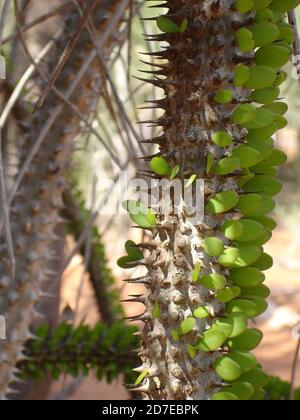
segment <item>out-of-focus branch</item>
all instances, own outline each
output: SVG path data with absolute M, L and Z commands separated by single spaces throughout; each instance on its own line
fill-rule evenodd
M 294 38 L 295 38 L 293 46 L 294 54 L 294 63 L 293 63 L 295 67 L 297 72 L 299 85 L 300 85 L 300 40 L 298 28 L 297 23 L 297 19 L 296 15 L 295 10 L 291 10 L 288 14 L 288 18 L 289 22 L 293 29 L 294 33 Z
M 94 292 L 97 305 L 102 321 L 107 324 L 111 324 L 124 315 L 120 304 L 119 303 L 119 295 L 114 285 L 114 280 L 109 269 L 105 255 L 105 251 L 99 234 L 96 228 L 94 228 L 90 252 L 90 257 L 87 263 L 87 269 Z M 68 189 L 64 194 L 65 210 L 64 208 L 63 214 L 69 221 L 68 225 L 71 233 L 73 234 L 76 240 L 78 240 L 86 226 L 89 214 L 83 210 L 71 192 Z M 85 242 L 79 246 L 79 251 L 83 256 L 85 253 Z
M 300 339 L 299 337 L 297 345 L 295 350 L 293 363 L 292 368 L 291 380 L 290 389 L 289 400 L 294 400 L 295 385 L 297 369 L 297 366 L 300 353 Z
M 3 40 L 3 36 L 5 24 L 6 18 L 8 14 L 9 10 L 10 0 L 4 0 L 3 6 L 2 7 L 2 11 L 0 8 L 0 48 L 1 48 Z
M 139 344 L 139 338 L 134 334 L 139 330 L 134 326 L 125 325 L 122 323 L 115 323 L 109 327 L 102 323 L 98 323 L 92 327 L 85 325 L 80 325 L 74 329 L 70 324 L 63 323 L 53 330 L 47 325 L 41 325 L 34 333 L 38 338 L 27 341 L 24 354 L 29 358 L 17 364 L 22 379 L 31 379 L 42 380 L 48 373 L 56 380 L 63 374 L 69 374 L 74 377 L 88 374 L 90 370 L 94 370 L 99 381 L 104 377 L 109 383 L 121 374 L 126 374 L 127 380 L 131 381 L 133 375 L 132 370 L 136 363 L 136 350 Z

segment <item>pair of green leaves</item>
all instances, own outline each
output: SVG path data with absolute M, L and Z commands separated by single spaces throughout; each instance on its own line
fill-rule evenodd
M 157 19 L 157 25 L 160 30 L 165 33 L 178 33 L 182 34 L 187 30 L 188 26 L 188 20 L 186 19 L 183 20 L 180 25 L 178 25 L 166 16 L 159 16 Z
M 123 268 L 124 269 L 128 269 L 136 267 L 139 263 L 139 261 L 143 260 L 144 256 L 142 252 L 135 242 L 134 242 L 130 240 L 126 242 L 125 246 L 126 252 L 127 250 L 127 255 L 120 258 L 117 263 L 119 267 Z
M 177 164 L 173 169 L 169 164 L 164 158 L 160 157 L 155 157 L 151 160 L 150 165 L 150 167 L 153 172 L 157 175 L 163 177 L 167 177 L 172 181 L 175 179 L 179 172 L 180 168 Z
M 155 227 L 157 222 L 155 212 L 151 209 L 147 208 L 144 204 L 139 201 L 129 200 L 128 200 L 123 203 L 123 208 L 128 211 L 129 214 L 132 221 L 142 228 L 147 229 L 151 229 Z

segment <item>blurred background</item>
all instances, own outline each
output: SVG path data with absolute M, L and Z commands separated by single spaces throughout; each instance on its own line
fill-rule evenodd
M 137 109 L 147 101 L 161 98 L 161 91 L 134 77 L 148 77 L 138 71 L 150 68 L 139 60 L 151 61 L 153 57 L 139 54 L 158 50 L 158 45 L 145 43 L 143 34 L 152 34 L 156 29 L 154 20 L 140 20 L 158 15 L 162 11 L 146 7 L 142 1 L 131 5 L 124 20 L 124 34 L 122 40 L 118 42 L 110 57 L 106 57 L 108 74 L 105 74 L 104 88 L 95 95 L 95 102 L 88 116 L 90 127 L 82 123 L 80 132 L 75 139 L 76 145 L 70 177 L 87 211 L 86 222 L 93 215 L 107 261 L 101 259 L 110 276 L 117 298 L 126 299 L 130 295 L 139 293 L 143 287 L 124 282 L 124 278 L 137 277 L 141 272 L 136 269 L 125 271 L 117 267 L 116 260 L 124 254 L 124 244 L 129 237 L 138 243 L 143 239 L 140 230 L 131 229 L 131 224 L 127 215 L 116 215 L 112 204 L 103 211 L 102 206 L 107 197 L 114 197 L 117 202 L 122 200 L 122 180 L 125 172 L 129 179 L 133 178 L 139 170 L 145 169 L 144 163 L 138 158 L 146 152 L 153 152 L 152 147 L 138 141 L 159 135 L 159 129 L 151 124 L 140 124 L 145 120 L 152 120 L 157 114 L 156 110 Z M 289 74 L 282 90 L 282 97 L 289 103 L 288 126 L 276 134 L 277 147 L 283 150 L 288 156 L 288 161 L 280 170 L 280 178 L 284 185 L 283 190 L 277 198 L 277 207 L 273 215 L 279 225 L 265 250 L 274 257 L 274 265 L 266 274 L 271 293 L 268 310 L 258 321 L 257 327 L 264 331 L 264 340 L 257 353 L 258 358 L 268 373 L 290 381 L 297 341 L 292 334 L 294 327 L 300 323 L 300 160 L 300 81 L 292 79 L 292 63 L 285 70 Z M 64 246 L 64 262 L 60 281 L 59 302 L 59 318 L 77 325 L 83 321 L 93 326 L 99 319 L 99 310 L 94 287 L 87 269 L 90 257 L 89 240 L 85 241 L 84 251 L 79 253 L 74 232 L 70 231 Z M 24 40 L 32 57 L 37 57 L 46 44 L 54 38 L 68 9 L 64 0 L 24 0 L 19 2 Z M 124 379 L 120 377 L 108 385 L 107 380 L 98 381 L 93 372 L 85 378 L 81 377 L 75 379 L 66 374 L 57 381 L 52 381 L 49 399 L 125 399 L 129 397 L 123 386 Z M 7 99 L 30 64 L 30 60 L 24 50 L 17 31 L 14 7 L 10 3 L 6 16 L 2 40 L 2 51 L 8 63 L 6 81 L 0 81 L 0 113 L 4 109 Z M 8 172 L 8 184 L 16 177 L 15 156 L 18 149 L 16 122 L 12 118 L 6 126 L 7 140 L 4 146 Z M 41 93 L 37 75 L 33 73 L 23 87 L 22 104 L 30 110 Z M 125 303 L 123 305 L 126 316 L 133 316 L 142 312 L 139 303 Z M 300 365 L 296 375 L 295 384 L 300 387 Z M 35 387 L 28 398 L 35 399 L 38 395 Z M 44 56 L 40 64 L 47 70 Z M 0 12 L 4 5 L 4 0 L 0 0 Z

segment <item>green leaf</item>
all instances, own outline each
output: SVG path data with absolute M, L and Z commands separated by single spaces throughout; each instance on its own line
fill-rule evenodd
M 246 28 L 242 28 L 237 31 L 236 36 L 236 40 L 239 47 L 241 51 L 245 52 L 249 52 L 255 48 L 255 43 L 253 37 L 252 32 Z
M 208 153 L 207 157 L 206 172 L 208 174 L 210 173 L 213 166 L 214 158 L 213 154 L 209 153 Z
M 254 7 L 254 1 L 252 0 L 236 0 L 235 5 L 236 9 L 241 13 L 246 13 L 253 9 Z
M 223 380 L 228 381 L 232 381 L 236 380 L 242 375 L 243 371 L 242 369 L 237 362 L 226 356 L 222 356 L 215 361 L 214 366 L 215 369 L 217 373 Z
M 243 234 L 244 230 L 243 224 L 240 221 L 236 220 L 227 220 L 222 226 L 221 230 L 227 239 L 234 240 L 236 239 Z
M 160 30 L 165 33 L 179 33 L 181 32 L 181 28 L 179 28 L 177 24 L 172 21 L 172 20 L 165 16 L 159 16 L 157 19 L 157 25 Z M 183 29 L 184 27 L 185 23 L 184 25 L 183 23 Z
M 256 109 L 253 105 L 249 104 L 240 104 L 235 110 L 232 115 L 232 119 L 234 123 L 242 125 L 247 123 L 255 118 L 256 113 Z
M 234 85 L 238 87 L 243 86 L 245 82 L 249 79 L 250 73 L 250 68 L 242 64 L 241 64 L 237 66 L 234 73 Z
M 228 357 L 229 357 L 237 363 L 244 372 L 253 369 L 257 364 L 257 360 L 254 355 L 253 356 L 250 352 L 244 351 L 235 351 L 228 355 Z
M 232 267 L 237 259 L 238 257 L 238 252 L 237 248 L 232 247 L 228 247 L 224 252 L 219 258 L 218 262 L 225 267 Z
M 120 268 L 125 269 L 129 269 L 137 267 L 139 264 L 137 260 L 129 256 L 122 256 L 124 257 L 119 258 L 117 262 L 117 264 Z
M 243 190 L 248 193 L 264 193 L 262 194 L 273 196 L 277 194 L 281 191 L 282 187 L 282 183 L 278 180 L 267 175 L 254 175 L 256 176 L 249 181 L 243 186 Z
M 251 129 L 261 129 L 267 127 L 275 121 L 275 117 L 277 118 L 273 113 L 265 108 L 261 107 L 263 108 L 260 108 L 256 109 L 256 113 L 254 118 L 250 121 L 244 124 L 244 126 L 250 130 Z M 279 119 L 283 118 L 280 116 L 278 116 Z
M 251 288 L 262 283 L 265 279 L 265 275 L 259 270 L 253 267 L 247 267 L 245 268 L 238 269 L 232 271 L 229 278 L 235 284 L 240 287 L 247 287 Z
M 234 96 L 232 91 L 227 89 L 220 89 L 215 96 L 215 101 L 221 104 L 223 104 L 228 103 L 232 101 Z
M 204 319 L 210 316 L 210 313 L 208 308 L 204 306 L 200 306 L 194 310 L 193 315 L 196 317 L 194 318 Z
M 265 87 L 267 88 L 259 89 L 255 90 L 251 95 L 251 100 L 260 104 L 266 104 L 266 105 L 270 104 L 270 105 L 277 99 L 280 94 L 280 88 L 278 87 Z
M 233 328 L 231 334 L 230 332 L 229 338 L 237 337 L 247 329 L 248 323 L 247 317 L 243 314 L 239 313 L 233 313 L 227 318 L 232 324 Z
M 150 167 L 154 173 L 155 173 L 160 176 L 166 176 L 170 175 L 171 171 L 171 168 L 168 163 L 164 158 L 160 157 L 156 157 L 152 159 L 150 163 Z
M 259 368 L 256 367 L 242 374 L 240 378 L 241 381 L 246 382 L 253 384 L 256 388 L 261 388 L 265 387 L 268 383 L 270 379 L 268 375 Z
M 197 345 L 197 350 L 208 352 L 217 350 L 222 346 L 226 339 L 226 337 L 223 332 L 220 331 L 215 329 L 210 329 L 203 334 L 203 337 Z
M 180 170 L 180 169 L 179 165 L 176 165 L 172 170 L 171 172 L 170 179 L 172 181 L 176 178 Z
M 224 175 L 228 174 L 233 173 L 238 169 L 241 167 L 239 158 L 237 157 L 227 157 L 222 159 L 217 163 L 217 164 L 214 169 L 214 173 L 217 175 Z
M 148 209 L 147 213 L 143 214 L 143 213 L 134 214 L 130 214 L 130 216 L 131 220 L 139 226 L 145 229 L 149 229 L 155 227 L 157 222 L 156 217 L 154 213 L 151 209 Z
M 195 266 L 192 277 L 193 282 L 197 282 L 199 279 L 200 273 L 202 269 L 202 263 L 200 262 L 198 262 Z
M 187 344 L 187 349 L 189 354 L 192 359 L 194 359 L 196 355 L 196 351 L 197 352 L 194 346 L 190 344 Z
M 229 347 L 233 350 L 237 350 L 250 351 L 255 349 L 261 343 L 263 336 L 262 332 L 257 329 L 249 329 L 245 331 L 239 336 L 231 339 L 228 342 Z
M 206 207 L 207 212 L 218 214 L 219 213 L 224 213 L 230 210 L 234 207 L 236 206 L 239 201 L 239 197 L 237 193 L 234 191 L 228 191 L 220 193 L 219 193 L 210 198 Z
M 257 268 L 262 271 L 265 271 L 269 269 L 273 266 L 273 260 L 271 256 L 266 253 L 262 253 L 261 257 L 253 264 L 252 265 L 252 266 Z
M 255 43 L 256 47 L 260 47 L 269 44 L 273 43 L 279 37 L 280 33 L 280 32 L 277 26 L 272 23 L 268 22 L 264 22 L 262 23 L 258 23 L 252 26 L 250 29 L 252 33 Z
M 226 288 L 218 292 L 215 297 L 216 297 L 216 299 L 223 303 L 226 303 L 232 300 L 237 297 L 241 293 L 241 289 L 239 287 L 235 286 L 229 286 L 231 287 L 226 287 Z
M 185 32 L 188 28 L 188 19 L 184 19 L 181 24 L 180 27 L 180 32 L 181 34 Z
M 224 245 L 221 239 L 214 237 L 208 237 L 203 240 L 202 245 L 207 255 L 211 256 L 212 257 L 218 257 L 223 253 L 224 249 Z
M 185 185 L 185 189 L 187 189 L 191 186 L 192 186 L 196 179 L 197 179 L 197 175 L 195 174 L 193 174 L 186 183 Z
M 171 332 L 171 333 L 173 340 L 177 342 L 178 340 L 179 342 L 180 336 L 179 334 L 178 331 L 173 329 Z
M 230 314 L 242 314 L 246 316 L 248 318 L 252 318 L 256 316 L 257 314 L 257 307 L 255 303 L 253 301 L 244 299 L 235 299 L 233 300 L 227 304 L 226 309 L 227 313 Z
M 271 45 L 266 45 L 262 47 L 256 52 L 255 57 L 255 61 L 258 66 L 266 66 L 276 69 L 280 68 L 286 64 L 289 60 L 291 56 L 291 52 L 282 46 L 274 44 L 269 44 Z
M 212 135 L 212 141 L 220 147 L 225 147 L 229 146 L 232 142 L 233 140 L 231 135 L 224 131 L 220 131 L 213 134 Z
M 221 391 L 217 393 L 216 393 L 212 396 L 212 400 L 215 401 L 226 401 L 235 400 L 239 400 L 239 398 L 235 395 L 232 393 L 225 391 Z
M 128 213 L 133 214 L 145 213 L 149 210 L 148 209 L 144 204 L 139 201 L 131 200 L 127 200 L 122 203 L 122 206 Z
M 222 356 L 216 360 L 214 364 L 214 368 L 215 368 L 219 376 L 226 381 L 234 381 L 240 378 L 243 372 L 253 369 L 257 362 L 254 356 L 247 352 L 233 352 L 226 356 Z
M 134 241 L 129 240 L 129 241 L 126 242 L 125 247 L 126 250 L 129 256 L 136 261 L 144 259 L 144 256 L 142 252 Z
M 261 157 L 260 153 L 255 149 L 251 147 L 244 145 L 243 145 L 236 147 L 232 152 L 232 156 L 239 159 L 240 167 L 243 168 L 248 168 L 255 165 L 260 161 Z
M 181 324 L 180 325 L 180 333 L 183 335 L 190 333 L 196 324 L 196 322 L 195 318 L 188 318 L 184 320 L 183 320 Z
M 233 383 L 230 387 L 226 388 L 228 390 L 225 392 L 229 392 L 233 394 L 240 400 L 249 400 L 254 394 L 255 388 L 250 383 L 244 382 L 240 382 L 240 377 L 238 382 Z
M 135 382 L 135 386 L 136 385 L 140 384 L 149 373 L 149 370 L 147 369 L 143 371 L 136 380 Z
M 277 75 L 277 74 L 275 70 L 267 66 L 262 66 L 250 67 L 249 77 L 245 83 L 244 86 L 250 89 L 260 89 L 268 87 L 272 85 L 276 79 Z
M 159 306 L 158 302 L 154 302 L 156 303 L 154 304 L 152 310 L 152 314 L 153 318 L 159 318 L 161 314 L 160 306 Z
M 243 230 L 240 235 L 236 236 L 236 240 L 240 242 L 250 242 L 255 240 L 262 236 L 266 231 L 263 225 L 253 220 L 249 219 L 240 219 L 239 222 L 242 226 Z
M 221 319 L 217 319 L 213 324 L 211 328 L 215 330 L 219 330 L 220 331 L 224 334 L 226 338 L 229 338 L 233 331 L 233 323 L 232 319 L 228 318 L 219 318 Z
M 217 291 L 221 290 L 222 289 L 226 286 L 226 279 L 223 275 L 219 274 L 210 274 L 203 276 L 200 280 L 200 284 L 207 288 Z
M 239 200 L 237 207 L 244 215 L 249 217 L 254 216 L 262 216 L 270 212 L 274 209 L 275 205 L 275 201 L 271 197 L 259 194 L 253 193 L 255 194 L 250 194 L 242 195 Z

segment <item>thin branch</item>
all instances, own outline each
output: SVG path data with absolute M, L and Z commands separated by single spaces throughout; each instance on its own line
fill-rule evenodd
M 0 18 L 0 48 L 2 47 L 3 41 L 3 35 L 5 26 L 5 22 L 9 11 L 9 6 L 10 0 L 4 0 L 4 3 L 2 7 L 2 12 Z
M 79 39 L 81 34 L 85 28 L 86 24 L 88 20 L 95 8 L 99 0 L 93 0 L 84 10 L 80 20 L 77 25 L 73 31 L 70 35 L 69 41 L 64 50 L 59 61 L 56 66 L 46 86 L 43 90 L 43 92 L 35 107 L 35 110 L 39 109 L 43 104 L 46 98 L 52 87 L 55 83 L 72 53 Z M 14 0 L 16 5 L 16 0 Z
M 32 65 L 30 65 L 24 74 L 19 81 L 4 108 L 0 116 L 0 130 L 3 128 L 12 110 L 21 96 L 22 92 L 30 78 L 34 74 L 36 67 L 50 51 L 55 45 L 56 38 L 57 40 L 61 34 L 61 29 L 55 36 L 53 40 L 49 41 L 39 54 Z
M 292 10 L 288 12 L 288 18 L 289 22 L 292 27 L 294 34 L 294 38 L 295 38 L 293 46 L 294 54 L 294 66 L 295 66 L 298 77 L 298 82 L 300 85 L 300 41 L 298 28 L 297 23 L 297 19 L 296 15 L 295 10 Z
M 42 15 L 30 22 L 22 26 L 22 30 L 24 33 L 49 19 L 55 17 L 59 14 L 68 10 L 72 5 L 69 1 L 68 3 L 64 3 L 47 13 Z M 2 44 L 3 45 L 9 42 L 18 37 L 18 33 L 19 32 L 15 31 L 13 33 L 3 39 Z
M 60 272 L 57 278 L 60 279 L 66 269 L 69 265 L 75 255 L 80 252 L 81 247 L 83 246 L 89 232 L 96 220 L 99 215 L 100 210 L 102 209 L 118 184 L 120 180 L 121 173 L 118 173 L 113 180 L 113 184 L 109 190 L 105 194 L 102 198 L 99 204 L 97 202 L 96 210 L 91 214 L 84 227 L 80 235 L 76 241 L 76 244 L 71 251 L 64 261 Z M 122 166 L 121 170 L 126 170 L 130 163 L 130 159 L 127 159 L 127 162 Z M 53 282 L 50 287 L 48 291 L 50 292 L 56 287 L 56 282 Z M 39 305 L 37 305 L 37 310 L 39 309 Z
M 299 357 L 300 353 L 300 339 L 299 337 L 298 342 L 295 351 L 292 368 L 291 380 L 290 391 L 289 400 L 293 400 L 294 398 L 294 392 L 296 379 L 297 367 Z
M 139 135 L 133 126 L 128 116 L 124 106 L 119 96 L 116 88 L 111 78 L 105 61 L 101 50 L 97 44 L 96 44 L 94 39 L 95 29 L 93 22 L 88 18 L 88 30 L 90 37 L 91 41 L 94 45 L 97 56 L 98 61 L 102 68 L 104 74 L 109 84 L 114 98 L 119 111 L 119 114 L 122 121 L 125 132 L 132 148 L 135 149 L 135 148 L 132 142 L 128 130 L 128 126 L 137 142 L 137 145 L 140 149 L 143 154 L 145 154 L 144 146 L 140 143 L 140 139 Z M 82 12 L 76 0 L 73 1 L 77 6 L 80 11 Z
M 45 94 L 43 94 L 41 98 L 43 103 L 51 89 L 67 106 L 68 106 L 99 140 L 109 154 L 112 160 L 120 167 L 120 162 L 117 156 L 112 153 L 110 146 L 106 144 L 99 134 L 80 111 L 78 109 L 66 96 L 66 95 L 56 88 L 54 84 L 63 68 L 66 62 L 75 47 L 75 43 L 66 48 L 59 62 L 60 63 L 48 81 L 48 78 L 37 63 L 35 63 L 24 40 L 23 34 L 21 29 L 20 20 L 20 16 L 18 6 L 16 0 L 15 1 L 15 5 L 16 17 L 17 29 L 19 36 L 21 42 L 25 53 L 33 65 L 35 65 L 36 69 L 43 80 L 48 85 L 45 89 Z M 84 28 L 82 24 L 77 26 L 76 31 L 75 29 L 77 40 Z M 89 9 L 90 13 L 95 9 Z M 36 105 L 35 110 L 40 107 Z M 99 0 L 95 0 L 94 3 L 98 1 Z M 39 105 L 44 105 L 42 103 Z
M 56 393 L 48 398 L 48 400 L 66 400 L 76 392 L 77 390 L 82 384 L 85 379 L 84 375 L 80 375 L 80 376 L 73 380 L 68 384 L 67 384 L 61 389 Z
M 7 196 L 7 192 L 5 178 L 3 162 L 2 151 L 2 132 L 0 128 L 0 196 L 1 200 L 0 204 L 1 212 L 3 216 L 3 220 L 6 239 L 7 245 L 8 255 L 10 262 L 10 268 L 9 266 L 11 276 L 14 277 L 15 275 L 15 258 L 13 245 L 12 232 L 11 228 L 9 206 Z
M 74 321 L 76 320 L 76 316 L 80 315 L 79 314 L 80 299 L 81 297 L 84 284 L 85 280 L 85 276 L 89 269 L 90 264 L 91 260 L 92 250 L 92 238 L 93 240 L 92 230 L 93 228 L 92 225 L 88 232 L 86 241 L 82 250 L 82 254 L 84 257 L 84 269 L 81 277 L 80 284 L 78 288 L 76 298 L 74 312 Z M 95 202 L 96 184 L 96 180 L 94 176 L 93 180 L 92 195 L 92 206 L 91 210 L 93 213 L 94 209 Z
M 92 226 L 91 228 L 90 226 L 86 243 L 85 245 L 84 242 L 80 248 L 81 255 L 86 254 L 86 248 L 88 245 L 89 257 L 85 264 L 85 270 L 83 274 L 88 273 L 94 292 L 94 296 L 96 301 L 99 314 L 104 323 L 109 325 L 118 319 L 116 311 L 116 307 L 118 299 L 112 301 L 112 292 L 117 290 L 109 284 L 108 279 L 109 275 L 107 271 L 105 256 L 101 254 L 100 247 L 102 250 L 101 236 L 99 235 L 91 237 Z M 70 231 L 74 236 L 76 241 L 78 240 L 85 226 L 87 215 L 82 211 L 81 207 L 71 192 L 68 189 L 64 194 L 64 199 L 65 207 L 62 215 L 70 221 L 69 226 Z M 78 308 L 78 304 L 74 307 Z M 76 315 L 76 308 L 74 312 Z
M 0 200 L 0 207 L 4 225 L 5 235 L 6 240 L 7 250 L 9 261 L 9 268 L 11 276 L 14 277 L 15 275 L 15 258 L 13 245 L 12 232 L 10 220 L 10 216 L 8 200 L 7 195 L 7 186 L 5 180 L 5 174 L 3 161 L 2 150 L 2 129 L 5 127 L 0 125 Z M 2 46 L 2 41 L 5 24 L 6 20 L 9 10 L 10 0 L 5 0 L 4 2 L 0 19 L 0 50 Z
M 17 192 L 27 170 L 33 159 L 40 148 L 51 128 L 56 120 L 61 114 L 64 105 L 60 103 L 53 111 L 53 112 L 46 122 L 42 130 L 37 138 L 24 163 L 20 171 L 10 194 L 9 203 L 11 203 Z M 128 4 L 128 0 L 123 0 L 118 6 L 108 25 L 99 40 L 99 49 L 107 41 L 115 29 L 116 24 L 118 23 L 123 16 Z M 97 55 L 97 54 L 93 49 L 87 57 L 77 74 L 71 85 L 68 89 L 65 95 L 65 99 L 69 99 L 77 87 L 86 72 Z
M 101 210 L 106 203 L 108 199 L 111 195 L 118 184 L 120 180 L 121 173 L 118 173 L 113 180 L 113 184 L 101 199 L 98 205 L 97 203 L 96 209 L 90 216 L 86 223 L 84 228 L 81 233 L 80 236 L 76 242 L 76 244 L 73 249 L 70 253 L 65 259 L 60 275 L 62 275 L 65 270 L 71 262 L 73 257 L 80 251 L 80 247 L 83 245 L 89 231 L 89 230 L 93 225 L 98 217 Z M 126 163 L 123 165 L 122 170 L 126 170 L 130 163 L 130 158 L 128 158 Z

